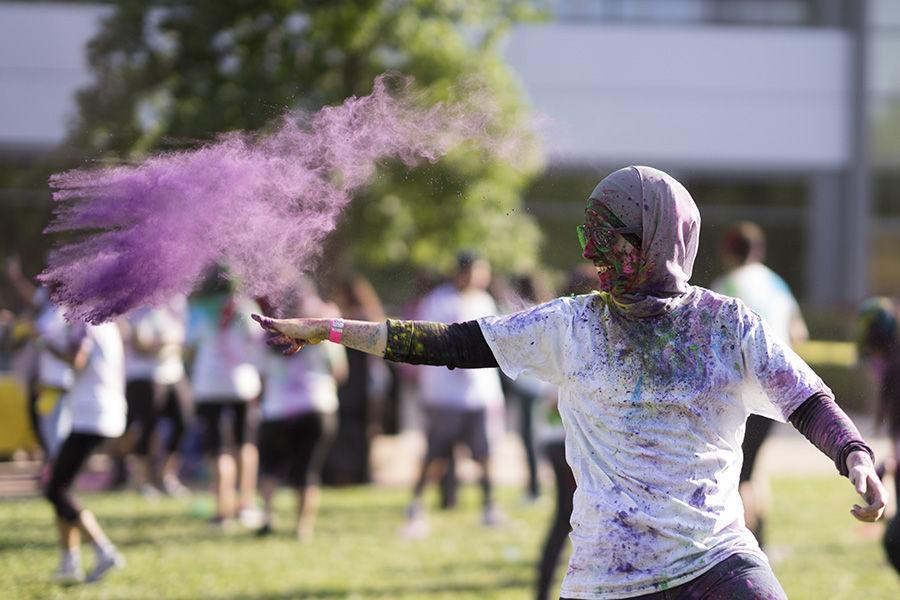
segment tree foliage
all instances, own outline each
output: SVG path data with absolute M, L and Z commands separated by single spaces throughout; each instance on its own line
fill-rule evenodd
M 511 132 L 528 131 L 528 112 L 516 80 L 499 55 L 498 45 L 510 23 L 534 16 L 522 1 L 410 0 L 295 1 L 283 0 L 200 0 L 164 5 L 132 0 L 118 2 L 89 48 L 89 60 L 95 75 L 94 85 L 79 94 L 80 118 L 71 131 L 70 143 L 97 156 L 134 160 L 150 152 L 194 145 L 228 130 L 260 130 L 288 108 L 314 109 L 370 92 L 374 77 L 390 69 L 410 76 L 430 101 L 457 100 L 464 80 L 475 80 L 501 109 L 500 126 Z M 527 160 L 516 167 L 492 150 L 458 150 L 438 162 L 410 170 L 388 163 L 351 209 L 349 222 L 339 233 L 358 264 L 365 267 L 406 266 L 445 267 L 459 247 L 476 247 L 500 267 L 513 270 L 529 268 L 536 260 L 540 234 L 532 219 L 520 211 L 520 194 L 541 163 L 534 138 L 524 134 L 518 150 Z

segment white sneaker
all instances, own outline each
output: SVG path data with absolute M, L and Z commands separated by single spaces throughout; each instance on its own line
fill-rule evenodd
M 265 519 L 263 513 L 257 508 L 253 507 L 249 507 L 240 510 L 238 518 L 239 521 L 242 526 L 248 529 L 259 529 L 264 523 Z
M 94 582 L 99 581 L 110 569 L 119 569 L 125 567 L 126 563 L 124 557 L 114 548 L 100 552 L 97 555 L 96 564 L 86 580 L 89 582 Z
M 401 538 L 409 539 L 421 539 L 427 536 L 429 529 L 428 522 L 420 502 L 414 500 L 407 509 L 407 519 L 400 531 Z
M 492 505 L 483 508 L 482 521 L 483 525 L 487 527 L 494 527 L 503 523 L 505 519 L 504 515 L 499 509 Z
M 79 560 L 63 560 L 53 573 L 53 580 L 57 583 L 65 585 L 71 585 L 80 583 L 85 580 L 85 575 Z
M 176 498 L 185 498 L 191 495 L 190 489 L 181 482 L 178 477 L 173 474 L 168 474 L 164 476 L 162 481 L 163 489 L 167 495 Z
M 149 483 L 145 483 L 140 486 L 139 492 L 144 499 L 151 502 L 155 502 L 159 501 L 162 495 L 161 491 L 156 487 Z
M 425 538 L 429 532 L 429 527 L 427 519 L 423 516 L 420 516 L 409 520 L 400 528 L 400 535 L 402 538 L 412 540 Z

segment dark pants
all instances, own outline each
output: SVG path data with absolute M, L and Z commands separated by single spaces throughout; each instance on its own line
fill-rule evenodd
M 535 405 L 541 400 L 533 395 L 522 393 L 516 393 L 519 399 L 520 415 L 520 434 L 525 451 L 528 471 L 528 493 L 533 497 L 538 497 L 540 493 L 540 487 L 537 470 L 538 466 L 534 438 L 533 414 Z
M 900 572 L 900 516 L 896 516 L 887 524 L 882 541 L 883 545 L 888 561 L 899 574 Z M 895 485 L 895 498 L 900 498 L 900 473 L 895 473 L 894 477 Z
M 248 402 L 237 399 L 226 399 L 214 401 L 204 401 L 196 405 L 196 412 L 203 425 L 203 442 L 204 452 L 209 455 L 216 456 L 225 452 L 225 444 L 222 433 L 223 426 L 229 418 L 231 427 L 230 436 L 231 445 L 238 449 L 251 438 L 248 421 Z
M 258 438 L 260 472 L 264 475 L 280 478 L 292 487 L 301 488 L 319 484 L 323 465 L 337 429 L 336 415 L 313 412 L 300 415 L 262 422 L 259 429 Z
M 146 456 L 150 453 L 152 442 L 161 418 L 168 418 L 171 424 L 171 429 L 164 448 L 167 453 L 172 453 L 178 448 L 191 417 L 191 406 L 190 391 L 185 379 L 170 385 L 157 384 L 150 380 L 132 380 L 127 383 L 126 394 L 129 410 L 129 426 L 135 422 L 141 427 L 140 435 L 136 441 L 134 450 L 137 455 Z
M 758 454 L 775 421 L 752 413 L 747 419 L 744 439 L 742 445 L 743 461 L 739 481 L 743 483 L 750 481 L 752 477 Z M 756 526 L 751 530 L 761 547 L 764 542 L 764 515 L 756 514 Z
M 566 460 L 564 441 L 546 443 L 544 447 L 544 452 L 552 467 L 555 476 L 556 490 L 556 510 L 550 527 L 547 532 L 538 566 L 538 575 L 536 595 L 537 600 L 545 600 L 549 595 L 549 590 L 554 578 L 562 551 L 571 528 L 570 521 L 573 505 L 573 497 L 576 486 L 574 476 Z
M 635 600 L 788 600 L 786 595 L 768 564 L 762 559 L 750 554 L 736 554 L 726 559 L 693 580 L 670 589 L 636 597 Z
M 50 479 L 44 490 L 44 495 L 52 504 L 58 517 L 66 522 L 73 523 L 78 519 L 81 508 L 71 495 L 71 488 L 78 473 L 82 468 L 90 455 L 106 438 L 95 434 L 72 432 L 64 442 L 54 463 Z
M 744 439 L 742 445 L 743 461 L 739 481 L 743 483 L 751 479 L 758 453 L 774 422 L 770 419 L 752 413 L 747 419 Z

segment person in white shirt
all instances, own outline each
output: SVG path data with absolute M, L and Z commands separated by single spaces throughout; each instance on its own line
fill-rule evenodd
M 79 472 L 92 452 L 106 440 L 120 436 L 125 429 L 126 405 L 124 394 L 124 350 L 118 326 L 114 323 L 105 323 L 101 325 L 74 326 L 66 350 L 53 349 L 57 357 L 71 364 L 75 374 L 73 384 L 64 398 L 71 415 L 71 431 L 60 448 L 43 494 L 55 508 L 61 551 L 60 565 L 54 574 L 56 580 L 65 583 L 75 583 L 84 579 L 80 556 L 80 538 L 83 533 L 94 546 L 96 557 L 95 566 L 86 580 L 97 581 L 110 569 L 124 567 L 124 560 L 89 510 L 81 508 L 71 495 L 71 489 Z
M 338 383 L 346 379 L 348 368 L 345 349 L 337 344 L 317 347 L 318 351 L 286 357 L 274 351 L 266 352 L 261 361 L 264 390 L 261 402 L 262 421 L 259 429 L 258 440 L 260 460 L 260 492 L 263 499 L 263 524 L 257 535 L 267 535 L 273 531 L 273 496 L 280 482 L 284 481 L 295 491 L 297 508 L 296 537 L 305 543 L 313 538 L 319 498 L 319 485 L 323 464 L 337 431 Z M 311 282 L 304 280 L 298 287 L 299 300 L 295 309 L 296 314 L 331 314 L 339 316 L 336 306 L 322 302 Z
M 440 367 L 424 366 L 419 376 L 420 393 L 425 409 L 426 452 L 413 491 L 413 497 L 407 512 L 408 522 L 405 529 L 407 535 L 415 537 L 426 533 L 425 514 L 421 499 L 425 486 L 430 479 L 440 481 L 457 444 L 465 444 L 481 470 L 481 484 L 483 492 L 483 520 L 486 525 L 494 525 L 498 519 L 498 513 L 493 501 L 490 465 L 490 440 L 492 431 L 502 426 L 504 401 L 499 374 L 496 370 L 450 370 Z M 457 267 L 451 282 L 437 287 L 420 303 L 419 312 L 422 319 L 443 322 L 463 321 L 496 314 L 498 306 L 486 290 L 491 278 L 490 266 L 486 261 L 469 252 L 461 252 L 457 258 Z
M 189 493 L 178 477 L 179 462 L 178 449 L 192 414 L 190 387 L 185 376 L 183 353 L 186 332 L 187 302 L 184 297 L 176 297 L 160 307 L 141 307 L 126 315 L 126 398 L 128 402 L 128 436 L 136 439 L 126 441 L 135 454 L 135 478 L 138 489 L 147 497 L 159 496 L 159 488 L 172 496 L 183 496 Z M 158 436 L 158 425 L 161 419 L 168 419 L 170 425 L 167 438 L 161 441 Z
M 187 342 L 193 353 L 191 380 L 196 411 L 203 427 L 204 452 L 214 458 L 216 511 L 213 522 L 227 528 L 237 516 L 243 523 L 253 520 L 258 464 L 258 453 L 252 435 L 249 411 L 252 402 L 259 397 L 262 387 L 257 365 L 263 347 L 260 343 L 261 336 L 251 326 L 248 315 L 258 308 L 255 302 L 237 297 L 231 290 L 231 283 L 224 279 L 223 271 L 216 271 L 209 276 L 201 292 L 191 298 Z M 223 428 L 226 423 L 231 425 L 227 438 L 223 440 Z
M 727 270 L 709 286 L 713 291 L 741 299 L 752 310 L 762 317 L 771 330 L 782 342 L 792 345 L 808 340 L 808 331 L 797 302 L 785 281 L 763 263 L 765 255 L 765 234 L 758 225 L 747 221 L 734 224 L 724 235 L 720 244 L 720 257 Z M 765 479 L 754 472 L 757 456 L 775 421 L 764 416 L 752 414 L 748 417 L 742 447 L 743 461 L 739 479 L 740 483 L 739 490 L 743 502 L 745 522 L 760 544 L 764 544 L 764 526 L 770 493 Z
M 65 354 L 69 339 L 69 326 L 66 322 L 61 308 L 49 299 L 46 288 L 39 288 L 35 304 L 39 307 L 35 320 L 35 330 L 39 350 L 37 372 L 37 397 L 35 406 L 38 417 L 40 438 L 48 458 L 52 458 L 57 454 L 60 445 L 67 435 L 70 424 L 70 417 L 66 403 L 62 399 L 71 386 L 74 378 L 72 366 L 59 358 L 59 354 Z
M 395 361 L 463 368 L 500 368 L 509 376 L 532 375 L 559 387 L 559 408 L 566 435 L 566 455 L 577 483 L 571 520 L 573 549 L 560 595 L 565 599 L 670 598 L 786 599 L 758 543 L 744 523 L 738 487 L 744 422 L 751 412 L 789 421 L 828 457 L 864 500 L 849 511 L 860 521 L 875 521 L 882 516 L 888 495 L 875 470 L 873 454 L 822 380 L 741 301 L 689 284 L 699 243 L 700 214 L 688 191 L 670 175 L 651 167 L 633 166 L 616 171 L 600 182 L 588 199 L 584 222 L 577 230 L 584 257 L 596 265 L 601 292 L 558 299 L 515 314 L 452 324 L 388 320 L 384 323 L 254 317 L 271 335 L 269 342 L 290 353 L 327 339 Z M 766 395 L 745 392 L 762 389 Z

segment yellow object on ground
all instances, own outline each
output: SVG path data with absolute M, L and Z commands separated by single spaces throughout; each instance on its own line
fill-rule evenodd
M 26 388 L 19 379 L 4 373 L 0 378 L 0 455 L 10 455 L 19 450 L 33 451 L 39 446 L 31 425 L 28 410 L 28 400 Z
M 813 340 L 795 344 L 794 349 L 804 360 L 812 365 L 830 365 L 851 368 L 855 367 L 857 362 L 856 345 L 852 342 Z

